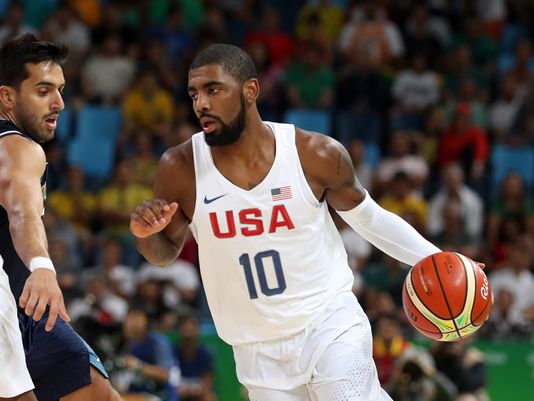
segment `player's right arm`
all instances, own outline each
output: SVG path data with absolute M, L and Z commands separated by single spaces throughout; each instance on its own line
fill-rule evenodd
M 41 217 L 44 208 L 43 195 L 40 180 L 46 166 L 45 153 L 39 145 L 19 135 L 10 135 L 0 140 L 0 204 L 7 212 L 11 237 L 17 253 L 26 266 L 31 266 L 38 257 L 49 260 L 46 234 Z M 58 314 L 65 320 L 69 320 L 65 307 L 62 294 L 54 271 L 46 268 L 41 268 L 38 264 L 32 267 L 33 272 L 27 280 L 22 294 L 19 300 L 20 305 L 28 316 L 33 315 L 34 320 L 40 320 L 48 304 L 50 307 L 49 317 L 45 329 L 51 330 L 56 320 Z
M 136 238 L 137 249 L 147 260 L 156 265 L 165 266 L 173 262 L 178 256 L 182 248 L 188 233 L 188 221 L 178 205 L 185 201 L 187 194 L 194 194 L 194 182 L 189 179 L 188 175 L 192 171 L 190 158 L 186 154 L 187 147 L 181 146 L 166 151 L 160 160 L 154 179 L 154 199 L 145 201 L 137 207 L 131 215 L 130 222 L 130 230 Z

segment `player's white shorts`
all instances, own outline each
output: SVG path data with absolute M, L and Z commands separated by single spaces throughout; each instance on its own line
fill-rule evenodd
M 309 327 L 293 336 L 273 341 L 234 346 L 238 380 L 248 389 L 250 401 L 391 401 L 390 397 L 381 389 L 372 355 L 372 336 L 369 321 L 355 297 L 350 291 L 338 295 Z
M 7 398 L 14 397 L 33 389 L 34 387 L 27 368 L 17 313 L 17 309 L 15 301 L 10 289 L 7 276 L 1 266 L 1 258 L 0 261 L 0 365 L 2 373 L 0 375 L 0 398 Z

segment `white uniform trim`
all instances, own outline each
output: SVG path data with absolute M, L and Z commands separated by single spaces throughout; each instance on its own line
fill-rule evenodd
M 0 398 L 11 398 L 31 390 L 35 387 L 34 386 L 27 369 L 21 334 L 18 322 L 17 309 L 14 297 L 11 292 L 7 275 L 3 269 L 3 260 L 0 255 L 0 365 L 2 368 L 2 374 L 0 374 Z

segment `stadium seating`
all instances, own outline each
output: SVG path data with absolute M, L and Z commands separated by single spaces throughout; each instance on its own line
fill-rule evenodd
M 336 127 L 337 137 L 339 141 L 346 145 L 350 142 L 351 139 L 361 139 L 366 142 L 380 143 L 382 128 L 380 119 L 378 115 L 373 113 L 365 114 L 360 114 L 347 111 L 341 111 L 336 118 Z
M 330 111 L 326 110 L 312 109 L 288 109 L 284 116 L 284 122 L 293 124 L 298 127 L 303 129 L 322 133 L 328 135 L 332 135 L 332 120 Z
M 491 152 L 491 183 L 493 192 L 497 191 L 506 175 L 510 172 L 515 171 L 521 175 L 527 188 L 534 189 L 534 148 L 530 146 L 511 147 L 504 145 L 494 145 Z
M 112 174 L 114 163 L 114 158 L 116 143 L 120 133 L 121 123 L 121 112 L 119 108 L 102 107 L 92 106 L 85 106 L 77 113 L 74 137 L 68 146 L 68 164 L 78 165 L 83 169 L 87 176 L 101 181 L 109 178 Z

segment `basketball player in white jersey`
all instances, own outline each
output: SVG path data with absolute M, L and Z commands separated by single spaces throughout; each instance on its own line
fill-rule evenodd
M 198 242 L 201 272 L 209 305 L 219 337 L 233 346 L 238 378 L 247 388 L 252 401 L 378 401 L 391 399 L 380 387 L 372 357 L 372 338 L 369 322 L 351 291 L 353 278 L 342 242 L 328 211 L 328 204 L 363 237 L 388 254 L 410 265 L 440 250 L 423 238 L 405 221 L 379 207 L 356 179 L 348 152 L 335 140 L 327 136 L 302 130 L 292 125 L 261 121 L 256 105 L 259 89 L 255 67 L 246 52 L 234 46 L 218 44 L 202 50 L 190 64 L 188 90 L 202 130 L 182 145 L 167 150 L 160 160 L 154 183 L 155 199 L 142 203 L 132 214 L 130 227 L 141 253 L 154 264 L 167 265 L 177 258 L 189 228 Z

